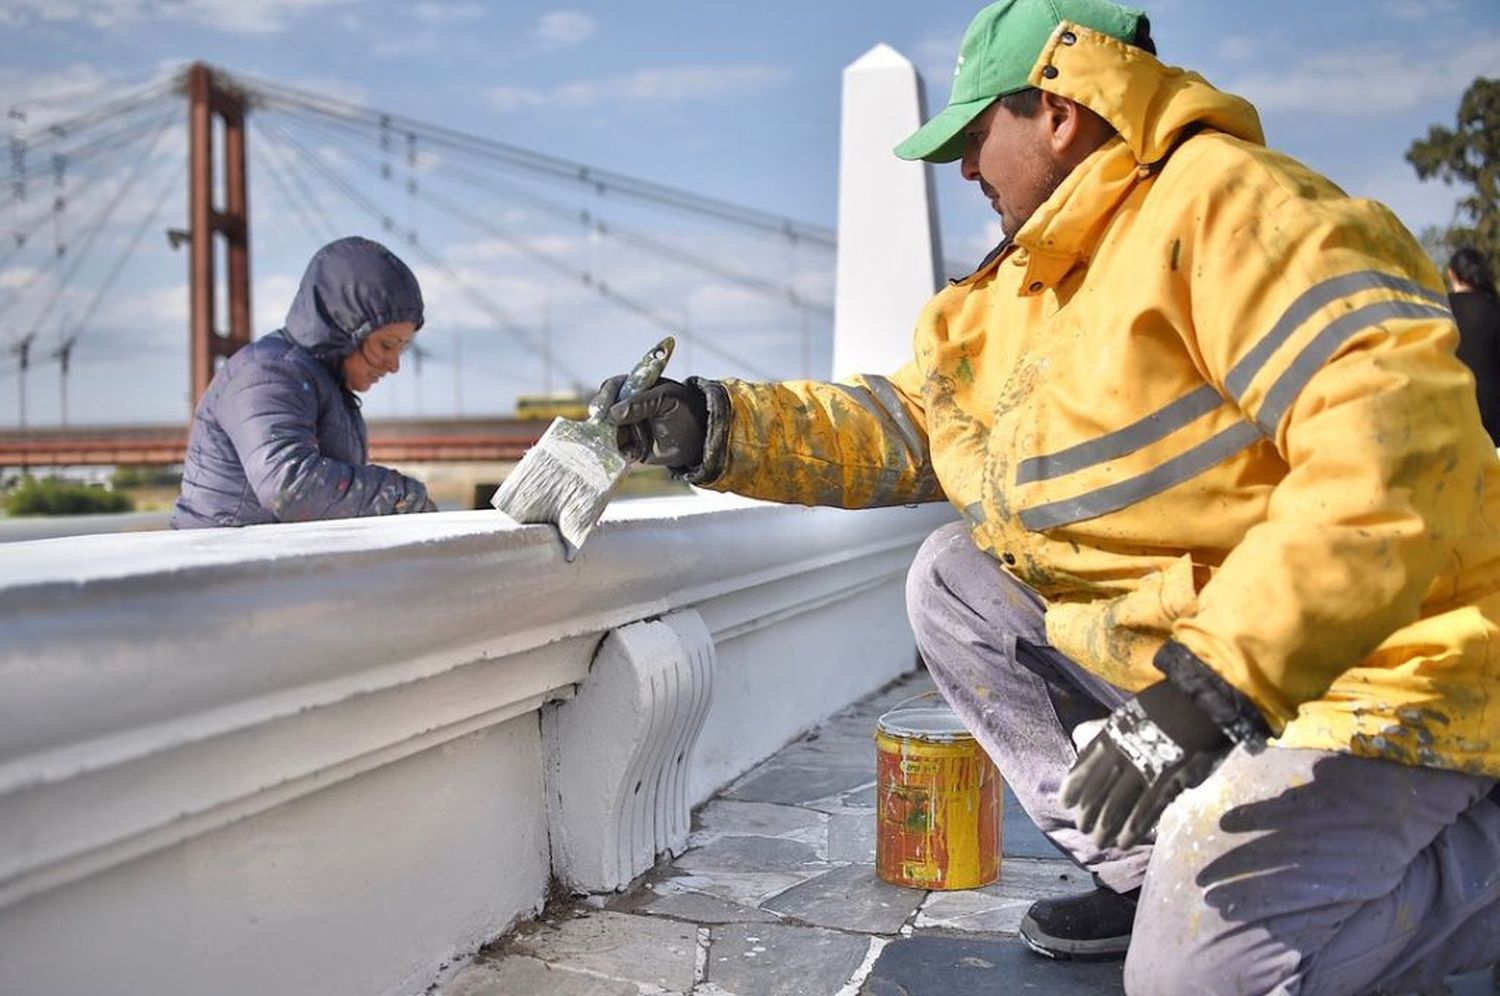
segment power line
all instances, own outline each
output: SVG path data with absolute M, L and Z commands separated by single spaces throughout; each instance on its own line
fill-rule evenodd
M 167 202 L 173 190 L 181 184 L 186 174 L 187 165 L 185 161 L 181 167 L 168 177 L 167 183 L 163 185 L 151 209 L 134 232 L 126 246 L 101 284 L 79 320 L 73 324 L 72 339 L 74 343 L 89 331 L 88 326 L 104 298 Z M 60 331 L 59 340 L 63 338 Z
M 32 324 L 33 332 L 39 329 L 61 296 L 69 281 L 76 272 L 114 212 L 135 184 L 151 159 L 166 129 L 167 124 L 163 124 L 125 181 L 110 200 L 93 220 L 79 250 L 71 254 L 71 265 L 59 279 L 56 289 L 39 312 Z M 12 299 L 24 289 L 28 289 L 33 280 L 27 283 L 26 287 L 13 292 Z M 9 309 L 0 309 L 1 313 Z
M 50 205 L 29 221 L 15 226 L 9 233 L 10 245 L 0 257 L 0 269 L 4 268 L 30 241 L 47 222 L 55 217 L 54 205 Z M 141 140 L 155 136 L 158 132 L 149 131 L 149 127 L 169 125 L 176 117 L 175 113 L 151 119 L 142 127 L 132 131 L 124 140 L 112 144 L 107 148 L 99 148 L 90 153 L 89 158 L 105 151 L 123 151 Z M 86 184 L 94 182 L 94 178 L 86 175 L 77 169 L 78 160 L 68 154 L 67 163 L 71 168 L 72 178 L 59 196 L 70 201 L 76 199 L 80 191 Z

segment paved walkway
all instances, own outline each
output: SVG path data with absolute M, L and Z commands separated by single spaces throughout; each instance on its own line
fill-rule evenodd
M 661 863 L 625 894 L 551 903 L 543 916 L 486 948 L 473 963 L 441 988 L 442 996 L 674 996 L 940 996 L 1027 991 L 1054 996 L 1122 994 L 1121 963 L 1055 962 L 1033 955 L 1015 935 L 1022 915 L 1033 899 L 1089 890 L 1092 881 L 1048 844 L 1007 792 L 1003 828 L 1003 863 L 999 883 L 964 892 L 931 892 L 889 886 L 874 875 L 875 721 L 882 712 L 933 686 L 921 671 L 842 711 L 733 783 L 696 812 L 688 850 L 675 860 Z M 1454 996 L 1492 994 L 1487 976 L 1471 976 L 1452 985 Z

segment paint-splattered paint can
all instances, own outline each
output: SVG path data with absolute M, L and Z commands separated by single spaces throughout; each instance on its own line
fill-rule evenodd
M 935 890 L 969 889 L 989 884 L 999 876 L 1002 803 L 1001 778 L 993 763 L 949 707 L 928 705 L 890 710 L 877 720 L 877 818 L 876 865 L 878 877 L 896 885 Z

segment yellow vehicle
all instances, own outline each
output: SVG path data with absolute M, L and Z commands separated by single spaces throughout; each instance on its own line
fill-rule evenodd
M 555 392 L 544 394 L 518 395 L 515 401 L 515 418 L 519 420 L 548 420 L 559 417 L 578 420 L 587 418 L 587 398 L 573 392 Z

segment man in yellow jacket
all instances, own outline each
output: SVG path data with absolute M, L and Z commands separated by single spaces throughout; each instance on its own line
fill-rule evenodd
M 627 448 L 702 485 L 780 501 L 862 507 L 947 498 L 963 517 L 928 540 L 911 572 L 907 598 L 916 636 L 937 684 L 992 756 L 1037 825 L 1097 878 L 1096 893 L 1034 905 L 1022 927 L 1028 944 L 1053 957 L 1126 957 L 1131 993 L 1408 992 L 1500 956 L 1500 464 L 1479 420 L 1472 380 L 1454 357 L 1456 334 L 1436 271 L 1396 218 L 1266 147 L 1252 106 L 1156 59 L 1143 14 L 1104 0 L 1000 0 L 979 12 L 964 38 L 949 106 L 896 149 L 903 158 L 960 163 L 1000 216 L 1006 239 L 972 274 L 937 293 L 917 320 L 913 360 L 890 377 L 863 375 L 842 383 L 671 380 L 611 409 Z

